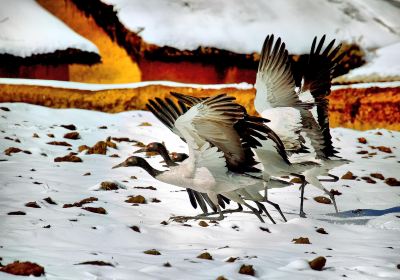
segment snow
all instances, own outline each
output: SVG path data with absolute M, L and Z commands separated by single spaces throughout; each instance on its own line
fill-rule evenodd
M 378 49 L 373 53 L 369 53 L 369 61 L 364 65 L 358 68 L 352 70 L 347 74 L 337 78 L 337 80 L 349 82 L 353 81 L 378 80 L 393 80 L 400 81 L 400 42 Z
M 244 213 L 229 214 L 224 221 L 203 228 L 194 221 L 187 222 L 191 227 L 172 222 L 167 225 L 159 224 L 173 215 L 194 215 L 200 211 L 191 208 L 186 192 L 176 187 L 156 181 L 140 168 L 110 169 L 138 148 L 127 142 L 117 143 L 118 149 L 109 148 L 107 155 L 87 155 L 83 152 L 78 154 L 83 163 L 54 162 L 53 158 L 69 154 L 67 147 L 48 145 L 48 141 L 66 141 L 71 144 L 73 153 L 82 144 L 90 146 L 109 137 L 127 137 L 147 143 L 153 141 L 164 141 L 171 151 L 186 152 L 185 145 L 148 112 L 135 111 L 113 114 L 73 109 L 54 109 L 19 103 L 1 103 L 0 107 L 8 107 L 10 111 L 0 110 L 0 253 L 2 265 L 18 260 L 35 262 L 45 267 L 46 279 L 216 279 L 220 274 L 229 279 L 252 279 L 237 272 L 242 264 L 252 264 L 259 279 L 338 279 L 345 275 L 350 279 L 398 279 L 400 218 L 400 187 L 390 187 L 377 178 L 377 184 L 369 184 L 362 180 L 341 180 L 336 183 L 324 183 L 328 189 L 334 188 L 343 193 L 337 200 L 341 214 L 335 215 L 332 205 L 319 204 L 311 198 L 323 194 L 316 188 L 306 186 L 305 210 L 309 218 L 303 219 L 298 217 L 299 197 L 298 185 L 270 190 L 270 199 L 280 204 L 288 220 L 285 224 L 274 209 L 266 205 L 278 224 L 261 224 L 255 216 Z M 342 156 L 355 162 L 335 169 L 332 173 L 339 176 L 350 170 L 359 178 L 374 172 L 399 179 L 400 133 L 384 130 L 359 131 L 337 128 L 332 130 L 334 143 Z M 88 212 L 79 207 L 63 208 L 63 204 L 76 202 L 92 196 L 99 200 L 84 206 L 105 207 L 107 215 Z M 317 256 L 326 256 L 327 263 L 324 271 L 313 271 L 306 264 Z M 69 131 L 59 126 L 63 124 L 75 124 L 81 136 L 79 140 L 64 139 L 63 135 Z M 95 190 L 102 181 L 118 182 L 126 187 L 113 191 Z M 135 207 L 125 202 L 129 195 L 143 195 L 149 202 Z M 10 147 L 18 147 L 32 154 L 18 153 L 8 156 L 1 152 Z M 115 266 L 75 265 L 87 261 L 107 261 Z M 309 237 L 311 244 L 292 244 L 292 238 Z M 154 167 L 162 169 L 160 156 L 147 158 Z M 391 146 L 392 154 L 383 153 L 369 146 Z M 206 250 L 215 260 L 203 260 L 195 257 Z M 355 152 L 361 150 L 378 153 L 368 159 Z M 162 255 L 157 256 L 143 254 L 147 249 L 158 249 Z M 41 208 L 28 208 L 23 204 L 35 200 Z M 6 214 L 11 211 L 25 211 L 26 216 L 11 216 Z M 0 278 L 7 280 L 20 278 L 0 272 Z M 369 142 L 365 145 L 358 143 L 357 137 L 365 137 Z M 314 231 L 321 226 L 329 233 L 324 235 Z M 44 199 L 50 196 L 58 205 L 50 205 Z M 157 190 L 134 188 L 138 186 L 155 186 Z M 230 257 L 239 257 L 233 264 L 225 261 Z M 134 225 L 140 228 L 140 233 L 128 228 Z M 161 203 L 151 203 L 152 198 L 160 199 Z M 144 122 L 150 122 L 153 126 L 139 126 Z M 262 231 L 259 227 L 266 227 L 271 232 Z M 55 134 L 55 138 L 48 138 L 47 133 Z M 120 158 L 108 157 L 112 154 L 118 154 Z M 19 143 L 5 138 L 20 139 Z M 32 138 L 33 133 L 37 133 L 40 138 Z M 167 261 L 173 267 L 163 267 Z M 105 124 L 108 129 L 98 129 Z M 89 171 L 91 176 L 82 176 Z
M 143 1 L 139 0 L 101 0 L 107 4 L 113 5 L 120 22 L 131 31 L 140 32 L 140 36 L 147 42 L 161 46 L 168 46 L 183 50 L 193 50 L 199 47 L 214 47 L 238 53 L 246 53 L 259 52 L 266 35 L 273 33 L 281 37 L 286 42 L 289 52 L 297 54 L 309 53 L 313 36 L 327 34 L 329 39 L 335 38 L 341 41 L 358 42 L 362 47 L 371 48 L 376 48 L 400 41 L 400 33 L 399 6 L 396 1 L 386 0 L 322 0 L 318 1 L 310 0 L 257 0 L 249 1 L 233 0 L 229 1 L 219 0 L 210 1 L 204 0 L 176 0 L 172 1 L 152 0 Z
M 33 0 L 20 0 L 16 1 L 0 0 L 0 54 L 8 54 L 20 57 L 28 57 L 33 55 L 51 53 L 58 50 L 64 50 L 71 48 L 89 52 L 99 53 L 97 47 L 92 43 L 72 30 L 61 21 L 55 17 Z
M 193 84 L 183 83 L 168 81 L 153 81 L 132 83 L 122 84 L 102 84 L 84 83 L 64 81 L 49 80 L 27 79 L 5 78 L 0 78 L 0 84 L 19 85 L 25 85 L 42 86 L 58 88 L 73 89 L 95 91 L 101 90 L 120 89 L 138 88 L 143 87 L 154 85 L 166 86 L 173 87 L 187 87 L 209 89 L 216 89 L 231 88 L 231 87 L 244 90 L 253 88 L 253 85 L 244 82 L 236 84 Z

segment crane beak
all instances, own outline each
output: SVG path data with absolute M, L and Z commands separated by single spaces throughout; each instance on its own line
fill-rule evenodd
M 146 148 L 142 148 L 138 150 L 132 153 L 134 153 L 134 154 L 147 152 Z
M 127 167 L 127 165 L 125 161 L 112 167 L 112 169 L 123 167 Z

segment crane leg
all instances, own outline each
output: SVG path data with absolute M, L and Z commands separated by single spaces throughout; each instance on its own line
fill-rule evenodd
M 332 174 L 330 174 L 326 175 L 330 177 L 333 179 L 321 179 L 318 181 L 325 182 L 337 182 L 339 179 L 339 177 Z
M 273 206 L 279 213 L 285 222 L 287 222 L 287 220 L 284 215 L 280 208 L 279 204 L 273 202 L 267 199 L 264 199 L 264 203 L 265 202 Z
M 261 210 L 262 209 L 265 214 L 266 214 L 273 224 L 277 224 L 276 223 L 265 207 L 262 203 L 258 202 L 255 202 L 258 206 Z
M 220 206 L 217 206 L 217 209 L 219 216 L 215 217 L 208 217 L 216 213 L 210 213 L 200 214 L 196 216 L 175 216 L 170 218 L 170 220 L 178 222 L 185 222 L 189 220 L 198 220 L 203 219 L 201 220 L 219 221 L 223 220 L 225 217 L 222 212 Z

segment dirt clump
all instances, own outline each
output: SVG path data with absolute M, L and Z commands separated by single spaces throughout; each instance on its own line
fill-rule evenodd
M 204 227 L 208 227 L 209 225 L 207 222 L 203 221 L 199 221 L 198 225 L 199 223 L 199 226 Z
M 69 132 L 71 133 L 66 133 L 64 136 L 64 138 L 74 140 L 80 139 L 80 134 L 77 132 Z
M 153 255 L 161 255 L 161 254 L 158 250 L 154 249 L 149 249 L 151 250 L 147 250 L 143 252 L 144 254 Z
M 196 257 L 200 259 L 213 260 L 213 259 L 210 253 L 206 252 L 204 252 L 202 253 Z
M 138 186 L 133 187 L 136 189 L 144 189 L 153 190 L 157 190 L 155 187 L 151 186 L 146 187 Z
M 103 181 L 105 182 L 101 182 L 99 190 L 109 191 L 112 190 L 117 190 L 119 189 L 118 184 L 117 184 L 113 182 Z
M 77 129 L 75 125 L 71 124 L 67 125 L 61 125 L 59 126 L 69 130 L 76 130 Z
M 295 243 L 293 244 L 311 244 L 311 241 L 310 243 L 309 238 L 305 237 L 298 237 L 300 238 L 295 238 L 291 241 Z
M 11 156 L 12 153 L 18 153 L 22 151 L 21 149 L 14 147 L 10 147 L 5 150 L 4 149 L 4 153 L 8 156 Z
M 11 274 L 15 275 L 24 276 L 28 276 L 32 275 L 36 277 L 40 277 L 40 276 L 45 274 L 45 271 L 43 267 L 35 263 L 29 262 L 22 262 L 16 261 L 12 263 L 0 268 L 0 271 Z
M 52 145 L 61 146 L 72 147 L 72 145 L 64 141 L 52 141 L 45 144 Z
M 377 179 L 384 180 L 385 178 L 382 174 L 378 173 L 371 173 L 370 176 Z
M 379 147 L 375 147 L 380 151 L 386 153 L 392 153 L 392 151 L 390 147 L 382 146 L 377 146 Z
M 331 204 L 332 202 L 329 198 L 322 196 L 316 196 L 318 197 L 314 197 L 314 200 L 319 203 L 324 204 Z
M 364 176 L 360 178 L 366 181 L 366 182 L 372 184 L 376 184 L 376 181 L 371 178 L 367 176 Z
M 50 204 L 54 205 L 58 205 L 57 204 L 51 197 L 46 197 L 48 198 L 44 198 L 43 200 Z
M 252 265 L 246 265 L 244 264 L 240 267 L 239 272 L 240 274 L 251 275 L 251 276 L 255 276 L 255 270 L 254 270 Z
M 141 232 L 139 227 L 137 226 L 132 226 L 130 227 L 133 231 L 141 233 L 139 232 Z
M 81 207 L 85 204 L 92 203 L 90 202 L 98 201 L 98 198 L 94 197 L 91 197 L 83 199 L 81 201 L 73 203 L 74 204 L 65 204 L 64 203 L 63 208 L 80 207 Z
M 400 180 L 399 182 L 396 178 L 390 177 L 391 178 L 387 178 L 385 181 L 386 184 L 390 186 L 400 186 Z
M 100 261 L 88 261 L 80 263 L 76 264 L 78 265 L 88 265 L 105 266 L 109 266 L 114 267 L 114 265 L 108 262 Z
M 107 151 L 107 143 L 104 141 L 98 141 L 93 147 L 89 147 L 89 148 L 86 153 L 87 154 L 100 154 L 105 155 Z
M 295 177 L 291 179 L 290 182 L 291 183 L 295 183 L 299 184 L 303 182 L 302 181 L 300 178 L 296 177 Z
M 71 154 L 61 157 L 56 157 L 54 160 L 54 162 L 72 162 L 76 163 L 78 162 L 82 162 L 82 159 L 79 157 L 75 155 Z
M 326 263 L 326 258 L 321 256 L 318 257 L 309 262 L 310 267 L 314 270 L 321 271 L 325 265 Z
M 344 175 L 342 175 L 341 179 L 352 180 L 356 179 L 357 177 L 356 175 L 355 177 L 351 171 L 346 172 Z
M 145 204 L 147 203 L 145 198 L 141 195 L 136 195 L 138 196 L 128 196 L 128 199 L 124 201 L 126 202 L 129 203 Z
M 99 214 L 103 214 L 103 215 L 107 214 L 107 211 L 102 207 L 84 207 L 81 209 L 83 209 L 90 212 Z
M 7 215 L 26 215 L 26 213 L 22 211 L 14 211 L 7 213 Z
M 78 152 L 82 152 L 83 151 L 88 150 L 91 148 L 89 146 L 85 145 L 80 145 L 78 148 Z
M 328 232 L 326 232 L 324 228 L 319 228 L 315 231 L 321 234 L 328 234 Z
M 142 122 L 142 123 L 137 126 L 152 126 L 152 124 L 148 122 Z
M 358 137 L 358 142 L 362 144 L 367 144 L 367 142 L 366 138 L 362 137 L 360 137 L 359 139 Z
M 37 203 L 36 201 L 31 201 L 33 202 L 29 202 L 25 204 L 26 207 L 37 208 L 41 208 Z

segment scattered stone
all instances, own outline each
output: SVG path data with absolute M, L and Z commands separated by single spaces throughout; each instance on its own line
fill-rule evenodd
M 54 134 L 49 133 L 49 134 L 46 135 L 50 138 L 55 138 Z
M 302 183 L 302 180 L 300 178 L 296 177 L 295 177 L 291 179 L 290 182 L 291 183 L 298 183 L 298 184 Z
M 128 199 L 124 201 L 126 202 L 129 203 L 134 203 L 143 204 L 147 203 L 145 198 L 141 195 L 136 195 L 138 196 L 128 196 Z
M 54 201 L 53 200 L 51 197 L 46 197 L 48 198 L 44 198 L 43 200 L 50 204 L 55 205 L 56 205 L 58 204 Z
M 158 250 L 154 249 L 149 249 L 151 250 L 147 250 L 143 252 L 144 254 L 153 255 L 161 255 L 161 254 Z
M 329 198 L 322 196 L 316 196 L 318 197 L 314 197 L 314 200 L 319 203 L 324 204 L 331 204 L 332 202 Z
M 244 264 L 240 267 L 239 272 L 241 274 L 242 274 L 254 276 L 255 274 L 255 270 L 254 270 L 252 265 L 247 265 Z
M 78 152 L 80 152 L 90 149 L 90 147 L 86 145 L 80 145 L 78 148 Z
M 137 141 L 134 145 L 134 146 L 142 148 L 146 147 L 147 146 L 143 143 L 139 141 Z
M 326 263 L 326 258 L 321 256 L 318 257 L 309 262 L 310 268 L 314 270 L 320 271 L 322 270 Z
M 42 183 L 35 181 L 34 180 L 33 184 L 39 185 L 43 184 Z
M 69 130 L 76 130 L 77 129 L 75 125 L 71 124 L 67 125 L 59 125 L 62 127 Z
M 219 276 L 215 279 L 218 280 L 228 280 L 228 279 L 221 275 L 222 276 Z
M 82 159 L 79 157 L 75 155 L 70 154 L 68 155 L 67 155 L 63 157 L 56 157 L 54 160 L 54 162 L 82 162 Z
M 295 238 L 291 241 L 295 243 L 293 244 L 311 244 L 309 240 L 309 238 L 305 237 L 298 237 L 300 238 Z
M 39 155 L 46 157 L 47 157 L 47 154 L 46 153 L 42 153 Z
M 103 215 L 107 214 L 107 211 L 102 207 L 83 207 L 82 209 L 86 210 L 87 211 L 99 214 L 103 214 Z
M 51 227 L 50 223 L 49 225 L 43 226 L 43 228 L 51 228 Z
M 315 231 L 321 234 L 328 234 L 328 232 L 326 232 L 324 228 L 319 228 Z
M 26 207 L 37 208 L 41 208 L 37 203 L 36 201 L 31 201 L 33 202 L 29 202 L 25 204 Z
M 119 189 L 118 184 L 117 184 L 113 182 L 103 181 L 105 182 L 101 182 L 99 190 L 109 191 L 112 190 L 117 190 Z
M 133 140 L 131 140 L 127 137 L 111 137 L 111 140 L 118 142 L 136 142 Z
M 22 262 L 16 261 L 12 263 L 0 268 L 0 271 L 11 274 L 15 275 L 24 276 L 28 276 L 32 275 L 36 277 L 40 277 L 40 276 L 45 274 L 44 268 L 41 266 L 35 263 L 29 262 Z
M 343 175 L 342 175 L 341 179 L 352 180 L 356 179 L 357 177 L 358 176 L 354 176 L 352 172 L 348 171 L 348 172 Z
M 231 263 L 235 262 L 238 258 L 239 257 L 229 257 L 226 261 L 226 262 Z
M 168 262 L 167 262 L 162 265 L 165 267 L 172 267 L 172 265 Z
M 86 153 L 89 154 L 101 154 L 105 155 L 107 151 L 107 143 L 103 141 L 98 141 L 93 147 L 89 147 L 89 148 Z
M 390 177 L 391 178 L 387 178 L 385 181 L 386 184 L 390 186 L 400 186 L 400 180 L 399 182 L 396 178 Z
M 17 143 L 21 143 L 21 142 L 17 137 L 14 141 Z
M 117 158 L 121 157 L 117 154 L 113 154 L 108 157 Z
M 360 150 L 362 151 L 358 151 L 357 154 L 368 154 L 368 151 L 364 150 Z
M 390 147 L 381 146 L 377 146 L 379 147 L 375 147 L 380 151 L 386 153 L 392 153 L 392 151 Z
M 212 260 L 213 260 L 213 259 L 210 253 L 206 252 L 204 252 L 197 256 L 197 258 L 201 259 Z
M 366 138 L 363 137 L 359 137 L 361 138 L 358 138 L 358 142 L 362 144 L 366 144 L 367 142 Z
M 137 126 L 152 126 L 152 124 L 148 122 L 142 122 L 142 123 Z
M 140 186 L 136 186 L 133 188 L 138 189 L 144 189 L 153 190 L 157 190 L 155 187 L 151 186 L 144 187 Z M 135 178 L 136 180 L 136 177 Z
M 265 227 L 259 227 L 261 230 L 266 232 L 271 233 L 269 229 Z
M 92 203 L 90 202 L 98 201 L 98 198 L 94 197 L 91 197 L 83 199 L 81 201 L 73 203 L 74 204 L 65 204 L 64 203 L 63 208 L 80 207 L 81 207 L 85 204 Z
M 14 147 L 10 147 L 5 150 L 4 149 L 4 153 L 8 156 L 11 156 L 12 153 L 17 153 L 22 151 L 21 149 Z
M 132 226 L 130 227 L 133 231 L 141 233 L 139 232 L 141 232 L 138 226 Z
M 114 149 L 117 149 L 117 147 L 116 143 L 112 142 L 110 136 L 108 139 L 107 137 L 106 144 L 107 146 Z
M 382 174 L 378 173 L 371 173 L 370 176 L 377 179 L 384 180 L 385 178 Z
M 88 172 L 84 174 L 82 175 L 84 176 L 90 176 L 91 174 L 92 173 Z
M 135 176 L 131 176 L 130 179 L 136 180 L 138 178 Z
M 99 127 L 97 128 L 99 129 L 107 129 L 108 127 L 104 125 Z
M 334 189 L 332 189 L 331 188 L 330 193 L 335 196 L 337 196 L 335 195 L 339 196 L 343 194 L 339 191 Z
M 164 225 L 168 225 L 169 224 L 165 221 L 162 221 L 160 224 Z
M 80 136 L 78 132 L 69 132 L 71 133 L 66 133 L 64 136 L 64 138 L 74 140 L 80 139 Z
M 33 154 L 31 152 L 27 150 L 23 150 L 22 152 L 26 154 Z
M 51 145 L 64 146 L 71 147 L 72 145 L 64 141 L 53 141 L 51 142 L 45 143 Z
M 154 198 L 150 201 L 153 203 L 159 203 L 162 201 L 156 198 Z
M 7 215 L 26 215 L 26 213 L 21 211 L 15 211 L 7 213 Z
M 371 178 L 367 176 L 362 176 L 364 177 L 360 177 L 368 183 L 373 184 L 374 184 L 377 182 Z
M 6 107 L 0 107 L 1 110 L 9 112 L 7 111 L 10 111 L 10 109 Z
M 202 227 L 207 227 L 210 225 L 208 223 L 202 220 L 200 221 L 199 221 L 198 225 Z
M 84 262 L 76 264 L 77 265 L 88 265 L 105 266 L 109 266 L 114 267 L 114 265 L 108 262 L 100 261 L 87 261 L 85 262 Z

